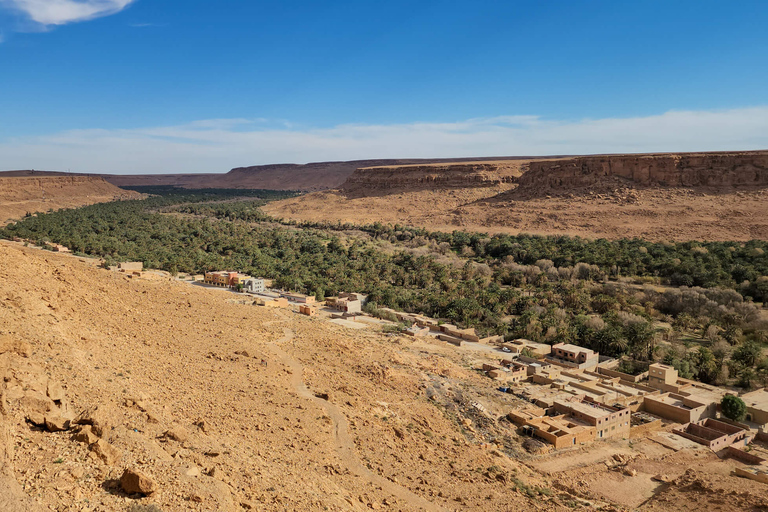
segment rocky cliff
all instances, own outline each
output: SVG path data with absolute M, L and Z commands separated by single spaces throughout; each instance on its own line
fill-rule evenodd
M 12 219 L 21 217 L 28 212 L 46 211 L 52 209 L 75 207 L 95 203 L 115 200 L 140 198 L 142 195 L 132 191 L 123 190 L 105 181 L 101 176 L 76 176 L 30 177 L 0 177 L 0 226 Z
M 505 157 L 488 157 L 482 158 L 437 159 L 385 159 L 318 162 L 303 164 L 284 164 L 262 165 L 235 168 L 225 174 L 178 174 L 156 175 L 103 175 L 106 180 L 117 186 L 171 185 L 186 188 L 233 188 L 316 191 L 339 188 L 357 169 L 364 168 L 415 165 L 426 165 L 436 163 L 483 162 L 501 160 Z
M 588 189 L 597 189 L 618 184 L 645 187 L 708 187 L 727 188 L 740 187 L 747 188 L 768 186 L 768 152 L 764 151 L 749 152 L 669 154 L 649 155 L 623 155 L 589 156 L 551 161 L 531 161 L 527 170 L 520 179 L 517 194 L 531 196 L 553 193 L 565 193 Z
M 348 195 L 365 196 L 407 191 L 453 188 L 471 188 L 499 186 L 517 182 L 527 161 L 523 160 L 511 160 L 509 161 L 462 162 L 414 165 L 369 167 L 357 169 L 344 183 L 341 188 L 342 192 Z

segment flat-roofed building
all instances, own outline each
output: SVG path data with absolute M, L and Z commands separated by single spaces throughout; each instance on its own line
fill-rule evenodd
M 244 291 L 251 293 L 262 293 L 266 291 L 266 284 L 264 278 L 249 278 L 243 283 L 244 287 Z
M 316 314 L 316 310 L 317 309 L 312 306 L 303 304 L 299 306 L 299 313 L 300 313 L 307 316 L 315 316 Z
M 312 304 L 316 302 L 315 297 L 311 295 L 307 295 L 299 293 L 291 292 L 284 293 L 280 293 L 283 297 L 292 302 L 303 304 Z
M 644 411 L 666 419 L 674 421 L 678 423 L 689 423 L 698 421 L 707 417 L 715 416 L 713 412 L 706 402 L 678 394 L 670 393 L 666 393 L 659 395 L 651 395 L 644 397 L 643 406 Z
M 584 369 L 596 367 L 599 361 L 599 354 L 589 349 L 571 344 L 559 343 L 552 346 L 549 355 L 547 359 L 556 364 Z
M 765 388 L 747 393 L 741 396 L 741 398 L 747 406 L 746 421 L 758 424 L 763 426 L 768 425 L 768 391 Z
M 583 399 L 574 398 L 569 400 L 555 400 L 553 408 L 556 412 L 562 414 L 567 414 L 588 424 L 595 427 L 595 439 L 614 437 L 628 437 L 631 425 L 631 411 L 628 407 L 617 405 L 607 405 L 592 401 L 587 398 Z
M 580 444 L 595 441 L 595 428 L 569 415 L 549 416 L 539 409 L 513 411 L 507 415 L 509 420 L 532 431 L 532 435 L 551 444 L 557 449 L 572 447 Z
M 658 363 L 649 365 L 648 376 L 648 383 L 651 387 L 669 391 L 666 388 L 676 385 L 678 378 L 678 371 L 671 366 Z
M 535 358 L 539 359 L 547 355 L 551 352 L 551 346 L 546 344 L 534 342 L 530 340 L 520 338 L 507 342 L 501 344 L 502 347 L 505 348 L 514 354 L 522 354 L 525 349 Z
M 362 304 L 360 300 L 354 300 L 347 298 L 341 298 L 331 297 L 326 299 L 326 306 L 341 312 L 352 314 L 353 313 L 362 313 Z
M 744 428 L 710 418 L 696 422 L 688 423 L 678 428 L 673 430 L 674 433 L 708 447 L 714 451 L 718 451 L 731 446 L 747 446 L 755 436 L 750 431 Z

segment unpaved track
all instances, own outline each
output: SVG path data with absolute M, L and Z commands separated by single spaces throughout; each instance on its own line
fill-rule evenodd
M 284 327 L 284 336 L 278 340 L 267 345 L 276 355 L 284 365 L 291 369 L 291 385 L 300 397 L 310 400 L 324 409 L 333 422 L 337 454 L 352 473 L 377 485 L 399 499 L 406 502 L 413 510 L 442 511 L 446 509 L 427 500 L 373 472 L 360 463 L 353 440 L 349 434 L 347 419 L 337 406 L 328 401 L 315 396 L 306 386 L 303 380 L 303 368 L 299 361 L 293 358 L 278 345 L 292 340 L 294 336 L 293 330 Z

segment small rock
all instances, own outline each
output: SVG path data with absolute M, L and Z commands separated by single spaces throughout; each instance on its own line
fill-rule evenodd
M 185 476 L 196 477 L 200 476 L 201 472 L 200 469 L 196 466 L 189 466 L 184 472 Z
M 190 501 L 198 503 L 202 503 L 204 500 L 204 499 L 201 495 L 197 494 L 194 494 L 189 497 Z
M 399 427 L 394 427 L 394 432 L 397 437 L 401 439 L 404 439 L 405 435 L 402 429 L 398 428 Z
M 121 488 L 128 494 L 137 494 L 149 495 L 156 491 L 156 484 L 150 477 L 138 470 L 126 468 L 120 479 Z
M 637 474 L 637 470 L 633 469 L 626 469 L 625 468 L 624 473 L 626 476 L 635 477 Z
M 653 477 L 652 476 L 652 480 L 660 482 L 665 483 L 669 482 L 670 480 L 668 476 L 663 474 L 658 474 Z
M 91 425 L 84 425 L 79 428 L 73 436 L 72 439 L 76 441 L 84 443 L 90 445 L 98 441 L 98 436 L 94 433 Z
M 65 395 L 64 390 L 60 384 L 56 382 L 49 380 L 47 384 L 47 396 L 55 402 L 63 400 Z
M 122 454 L 119 449 L 116 448 L 102 439 L 100 439 L 89 446 L 90 450 L 103 461 L 106 465 L 113 465 L 121 458 Z
M 182 427 L 176 427 L 165 432 L 166 437 L 177 441 L 183 443 L 187 441 L 189 437 L 187 430 Z
M 40 427 L 45 427 L 45 417 L 42 413 L 38 412 L 31 412 L 26 416 L 26 420 L 33 425 Z
M 199 420 L 195 425 L 206 434 L 209 430 L 208 423 L 204 420 Z
M 45 416 L 45 427 L 48 431 L 53 432 L 57 432 L 69 430 L 70 426 L 70 420 L 63 418 L 60 415 L 56 414 L 49 416 Z
M 13 352 L 25 358 L 31 356 L 31 346 L 26 342 L 17 339 L 9 335 L 0 335 L 0 354 L 8 352 Z
M 112 423 L 108 418 L 105 412 L 97 407 L 86 410 L 81 413 L 73 420 L 72 424 L 85 425 L 92 425 L 94 433 L 100 437 L 103 437 L 112 427 Z

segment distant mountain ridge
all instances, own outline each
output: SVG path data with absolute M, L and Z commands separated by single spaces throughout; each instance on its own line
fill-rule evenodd
M 134 186 L 156 186 L 167 185 L 188 188 L 230 188 L 317 191 L 338 188 L 359 168 L 455 162 L 471 162 L 528 159 L 532 157 L 483 157 L 478 158 L 406 159 L 376 159 L 341 161 L 315 162 L 304 164 L 274 164 L 240 167 L 235 168 L 224 174 L 209 173 L 201 174 L 111 175 L 107 174 L 101 175 L 109 182 L 119 187 Z

